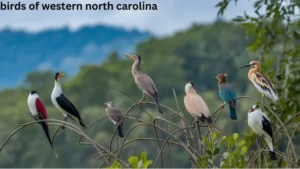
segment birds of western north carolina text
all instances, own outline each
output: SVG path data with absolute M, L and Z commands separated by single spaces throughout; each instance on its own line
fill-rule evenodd
M 38 123 L 42 126 L 42 127 L 45 134 L 48 140 L 50 145 L 56 156 L 57 158 L 57 155 L 53 146 L 50 136 L 48 122 L 46 121 L 47 119 L 47 112 L 45 107 L 39 98 L 37 91 L 31 91 L 29 94 L 27 101 L 28 106 L 33 118 L 37 121 L 41 120 L 42 121 Z
M 258 136 L 263 136 L 265 140 L 266 141 L 270 151 L 270 157 L 272 161 L 276 160 L 276 156 L 274 150 L 274 145 L 273 134 L 270 121 L 268 117 L 263 113 L 262 112 L 258 105 L 253 105 L 251 109 L 249 110 L 248 115 L 248 124 Z
M 227 83 L 226 78 L 228 76 L 225 72 L 224 74 L 219 74 L 216 76 L 218 80 L 218 82 L 219 94 L 221 98 L 224 102 L 228 103 L 230 111 L 230 116 L 232 120 L 236 120 L 237 119 L 236 110 L 236 94 L 232 88 L 232 86 L 231 85 Z
M 258 61 L 251 61 L 250 64 L 241 67 L 251 67 L 251 68 L 248 73 L 248 78 L 254 85 L 257 89 L 262 95 L 267 97 L 271 99 L 278 107 L 280 107 L 278 103 L 278 95 L 276 91 L 275 90 L 274 86 L 267 77 L 259 73 L 261 66 L 260 62 Z
M 206 104 L 200 95 L 198 95 L 194 87 L 194 83 L 192 82 L 190 82 L 185 85 L 185 89 L 186 95 L 184 98 L 184 104 L 186 109 L 196 120 L 200 119 L 203 123 L 206 120 L 209 125 L 213 124 L 212 123 L 212 121 L 210 113 L 208 108 Z
M 160 113 L 164 113 L 163 112 L 159 103 L 159 98 L 157 89 L 155 84 L 151 78 L 151 77 L 146 74 L 143 72 L 142 72 L 140 64 L 141 62 L 141 57 L 137 55 L 124 55 L 134 60 L 135 61 L 133 65 L 132 66 L 132 73 L 135 80 L 135 82 L 140 90 L 142 90 L 143 94 L 143 95 L 140 101 L 139 100 L 139 104 L 143 102 L 142 101 L 145 95 L 146 95 L 146 102 L 144 103 L 148 103 L 148 94 L 151 98 L 152 97 L 156 104 L 157 108 Z
M 120 137 L 124 137 L 122 129 L 123 127 L 123 116 L 120 110 L 115 106 L 113 102 L 110 102 L 112 101 L 103 104 L 107 105 L 106 112 L 107 115 L 110 120 L 116 125 L 118 132 L 118 133 Z
M 62 90 L 60 82 L 59 83 L 60 78 L 64 76 L 64 74 L 60 73 L 56 73 L 55 78 L 55 84 L 51 95 L 51 99 L 56 108 L 63 114 L 65 122 L 69 116 L 72 120 L 75 120 L 72 116 L 76 117 L 83 128 L 86 128 L 80 115 L 78 111 L 72 103 L 66 98 L 62 92 Z

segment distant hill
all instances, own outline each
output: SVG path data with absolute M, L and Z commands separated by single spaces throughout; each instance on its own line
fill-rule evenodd
M 99 25 L 101 26 L 84 27 L 76 31 L 71 31 L 67 28 L 53 30 L 49 30 L 37 33 L 30 33 L 22 31 L 14 31 L 7 29 L 0 31 L 0 68 L 1 72 L 0 81 L 0 88 L 10 87 L 14 87 L 20 84 L 28 72 L 36 70 L 44 70 L 51 69 L 55 71 L 61 71 L 67 73 L 70 75 L 75 75 L 82 64 L 93 63 L 99 63 L 106 59 L 109 53 L 115 50 L 123 54 L 124 53 L 132 52 L 135 48 L 137 43 L 143 41 L 151 36 L 150 33 L 137 31 L 138 30 L 126 30 L 121 28 Z

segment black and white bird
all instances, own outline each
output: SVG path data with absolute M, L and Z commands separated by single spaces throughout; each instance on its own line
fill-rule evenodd
M 118 133 L 120 137 L 124 137 L 122 129 L 123 127 L 123 116 L 120 110 L 115 106 L 113 102 L 110 102 L 112 101 L 103 104 L 107 105 L 106 112 L 107 115 L 110 120 L 116 125 L 118 132 Z
M 264 137 L 265 141 L 266 141 L 270 151 L 270 157 L 272 161 L 276 160 L 276 157 L 274 149 L 274 145 L 273 134 L 270 121 L 268 117 L 263 113 L 258 105 L 253 105 L 251 109 L 249 110 L 248 115 L 248 124 L 253 130 L 257 135 Z
M 28 107 L 30 112 L 32 116 L 36 121 L 40 121 L 39 123 L 42 127 L 45 134 L 48 140 L 50 145 L 56 156 L 57 157 L 58 157 L 53 146 L 52 139 L 51 141 L 49 130 L 49 126 L 47 120 L 47 113 L 46 109 L 44 105 L 39 98 L 37 91 L 31 91 L 29 94 L 27 101 Z
M 51 99 L 56 108 L 63 114 L 65 122 L 69 116 L 72 120 L 76 120 L 72 117 L 76 117 L 83 128 L 86 128 L 80 115 L 78 111 L 72 103 L 66 98 L 62 92 L 62 90 L 60 82 L 59 83 L 60 78 L 64 76 L 64 74 L 60 73 L 56 73 L 55 78 L 55 84 L 51 95 Z

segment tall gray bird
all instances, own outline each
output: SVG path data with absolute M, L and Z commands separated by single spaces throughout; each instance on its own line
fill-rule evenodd
M 262 112 L 258 105 L 253 105 L 253 107 L 249 110 L 248 115 L 248 124 L 258 136 L 263 136 L 265 140 L 266 141 L 270 151 L 270 157 L 272 161 L 276 160 L 276 157 L 274 149 L 274 145 L 273 134 L 270 121 L 268 117 Z
M 107 105 L 106 112 L 106 113 L 108 117 L 116 126 L 118 130 L 118 133 L 120 137 L 124 137 L 122 129 L 123 127 L 123 116 L 120 110 L 116 107 L 115 106 L 113 102 L 111 101 L 103 104 Z
M 144 97 L 146 94 L 146 99 L 147 99 L 145 103 L 148 103 L 148 96 L 152 97 L 156 104 L 157 108 L 160 113 L 164 113 L 163 112 L 161 109 L 159 102 L 159 98 L 157 89 L 155 84 L 151 78 L 151 77 L 146 74 L 143 72 L 142 72 L 140 64 L 141 62 L 141 57 L 138 55 L 124 55 L 134 60 L 135 61 L 133 65 L 132 66 L 132 73 L 136 83 L 140 90 L 142 90 L 143 94 L 142 98 L 140 99 L 139 104 L 141 104 Z

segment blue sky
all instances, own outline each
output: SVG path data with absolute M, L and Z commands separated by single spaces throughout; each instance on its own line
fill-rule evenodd
M 75 30 L 85 25 L 91 25 L 102 24 L 123 27 L 127 29 L 131 29 L 136 28 L 140 30 L 147 31 L 159 36 L 163 36 L 170 35 L 178 31 L 183 30 L 189 27 L 194 23 L 207 23 L 216 19 L 217 8 L 214 7 L 220 0 L 144 0 L 144 2 L 151 3 L 157 3 L 159 11 L 119 11 L 115 10 L 111 11 L 0 11 L 0 29 L 8 28 L 20 30 L 24 30 L 32 32 L 41 31 L 45 29 L 53 29 L 68 26 L 70 29 Z M 233 2 L 229 7 L 225 14 L 225 18 L 228 19 L 232 18 L 237 15 L 242 14 L 246 11 L 248 13 L 253 13 L 252 6 L 253 1 L 247 0 L 239 0 L 239 1 L 236 7 Z M 100 0 L 68 0 L 69 3 L 102 3 L 108 1 Z M 138 3 L 140 0 L 110 0 L 110 2 L 114 4 L 121 3 Z M 68 2 L 62 0 L 43 0 L 42 3 L 51 3 Z M 33 3 L 38 0 L 23 0 L 23 3 Z M 10 3 L 19 2 L 19 0 L 9 0 Z

